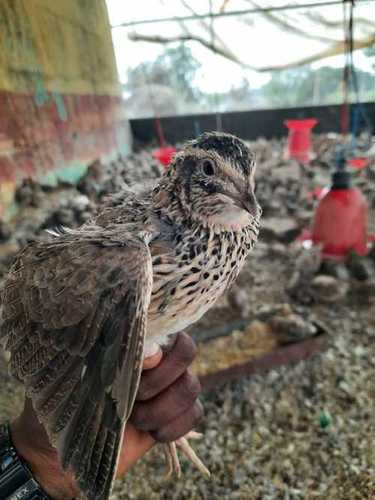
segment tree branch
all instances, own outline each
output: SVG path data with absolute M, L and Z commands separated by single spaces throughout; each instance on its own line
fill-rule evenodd
M 261 68 L 257 68 L 257 71 L 264 72 L 273 71 L 277 71 L 294 68 L 312 63 L 330 57 L 342 54 L 346 51 L 346 43 L 343 41 L 334 44 L 330 47 L 318 53 L 299 60 L 284 65 L 263 67 Z M 365 38 L 358 40 L 354 41 L 354 45 L 353 49 L 357 50 L 369 47 L 375 44 L 375 32 L 369 36 Z
M 284 17 L 280 14 L 276 15 L 269 11 L 266 11 L 261 13 L 262 16 L 275 25 L 277 25 L 280 29 L 289 33 L 293 33 L 302 37 L 310 39 L 319 41 L 325 43 L 339 42 L 339 40 L 313 34 L 307 32 L 298 27 L 294 24 L 285 16 Z M 247 0 L 253 7 L 258 8 L 262 7 L 258 3 L 252 0 Z
M 214 18 L 212 17 L 213 9 L 212 0 L 208 0 L 209 4 L 209 12 L 211 16 L 210 21 L 209 29 L 210 28 L 211 45 L 214 45 L 215 43 L 216 34 L 214 28 Z
M 235 56 L 233 52 L 229 49 L 220 36 L 216 33 L 215 34 L 215 41 L 219 43 L 224 51 L 231 55 L 231 56 L 235 58 Z M 203 19 L 199 19 L 198 21 L 201 27 L 209 34 L 211 34 L 211 28 L 209 24 L 204 20 Z M 186 0 L 180 0 L 183 6 L 193 15 L 197 15 L 197 13 L 189 4 Z M 191 33 L 187 30 L 185 30 L 185 34 Z
M 342 20 L 338 21 L 334 21 L 326 19 L 326 18 L 317 12 L 306 12 L 305 14 L 310 20 L 327 28 L 334 29 L 342 29 Z M 363 24 L 361 25 L 367 26 L 373 29 L 375 26 L 375 22 L 368 19 L 364 18 L 355 17 L 354 21 L 356 25 Z
M 220 13 L 223 13 L 226 9 L 227 6 L 230 1 L 231 0 L 223 0 L 223 2 L 219 10 Z
M 190 33 L 185 25 L 180 24 L 184 34 L 171 37 L 166 37 L 158 35 L 144 35 L 134 32 L 128 35 L 130 40 L 164 44 L 179 42 L 194 41 L 202 45 L 209 50 L 239 65 L 244 68 L 262 72 L 290 69 L 309 64 L 330 57 L 342 54 L 346 51 L 346 45 L 344 41 L 336 41 L 324 50 L 316 54 L 313 54 L 302 59 L 285 64 L 276 66 L 256 67 L 247 64 L 238 58 L 233 52 L 228 49 L 217 35 L 215 39 L 210 41 L 201 36 Z M 273 22 L 281 23 L 284 29 L 306 37 L 317 38 L 290 24 L 290 20 L 281 19 L 274 15 L 266 13 L 267 18 L 268 16 L 277 17 L 278 20 Z M 354 41 L 354 50 L 366 48 L 375 45 L 375 32 L 361 39 Z M 210 26 L 203 21 L 199 22 L 209 35 L 210 33 Z M 336 22 L 328 21 L 322 18 L 323 22 L 332 27 L 336 27 Z M 194 12 L 185 0 L 180 0 L 189 11 Z M 314 21 L 319 23 L 321 19 L 319 15 Z M 370 20 L 367 25 L 374 24 Z M 249 0 L 255 6 L 256 2 Z M 341 22 L 337 24 L 341 26 Z
M 129 39 L 133 41 L 141 41 L 153 43 L 166 44 L 175 42 L 179 42 L 194 41 L 202 45 L 211 51 L 245 68 L 258 70 L 258 69 L 246 64 L 235 56 L 234 54 L 224 48 L 218 46 L 197 35 L 191 34 L 180 35 L 171 37 L 166 37 L 158 35 L 145 35 L 134 32 L 128 35 Z

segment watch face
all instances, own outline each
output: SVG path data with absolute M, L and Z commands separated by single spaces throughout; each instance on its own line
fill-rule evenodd
M 43 490 L 37 481 L 33 478 L 32 473 L 25 462 L 19 457 L 17 451 L 14 447 L 12 442 L 9 428 L 9 424 L 2 424 L 0 427 L 0 500 L 6 499 L 9 500 L 24 500 L 28 499 L 39 500 L 50 500 L 50 498 Z
M 32 494 L 34 495 L 31 498 L 38 500 L 43 500 L 48 498 L 40 491 L 38 483 L 33 479 L 31 478 L 27 483 L 21 486 L 13 493 L 8 496 L 6 500 L 20 500 L 29 499 Z

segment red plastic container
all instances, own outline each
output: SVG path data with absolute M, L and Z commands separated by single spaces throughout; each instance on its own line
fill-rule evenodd
M 323 257 L 342 258 L 346 256 L 349 252 L 354 250 L 359 255 L 366 255 L 368 239 L 367 234 L 367 214 L 368 210 L 366 201 L 362 194 L 358 189 L 350 187 L 346 189 L 332 189 L 321 199 L 316 211 L 312 231 L 312 240 L 314 244 L 322 244 L 322 253 Z
M 367 166 L 368 164 L 368 159 L 364 157 L 357 157 L 348 160 L 348 164 L 353 168 L 357 170 L 361 170 Z
M 159 140 L 160 148 L 156 150 L 151 155 L 160 162 L 164 167 L 168 167 L 174 155 L 177 151 L 177 149 L 171 146 L 167 146 L 163 130 L 162 124 L 159 118 L 155 118 L 155 124 L 156 130 Z
M 302 163 L 306 164 L 310 162 L 312 156 L 311 139 L 311 132 L 314 126 L 318 123 L 318 119 L 297 119 L 295 120 L 287 120 L 283 123 L 288 127 L 289 132 L 288 137 L 288 146 L 287 155 L 289 158 L 293 158 Z
M 165 146 L 153 151 L 152 156 L 160 162 L 163 166 L 167 167 L 170 163 L 174 155 L 177 151 L 177 149 L 173 147 L 169 146 Z

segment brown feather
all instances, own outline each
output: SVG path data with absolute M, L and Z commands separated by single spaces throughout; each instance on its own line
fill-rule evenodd
M 91 499 L 102 498 L 103 492 L 109 492 L 113 479 L 124 427 L 133 405 L 139 381 L 145 332 L 152 285 L 152 263 L 147 244 L 143 239 L 120 230 L 101 231 L 90 228 L 86 231 L 70 232 L 53 240 L 29 245 L 20 255 L 2 291 L 2 336 L 11 352 L 11 369 L 15 376 L 25 382 L 27 394 L 31 396 L 36 413 L 45 425 L 52 441 L 58 443 L 58 451 L 64 468 L 71 468 L 75 473 L 81 488 Z M 92 433 L 87 440 L 88 427 Z

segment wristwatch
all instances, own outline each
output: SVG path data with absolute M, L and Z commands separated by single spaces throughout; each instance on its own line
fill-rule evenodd
M 0 424 L 0 500 L 52 500 L 50 496 L 45 493 L 42 488 L 34 477 L 28 465 L 18 454 L 13 444 L 11 437 L 9 423 Z

